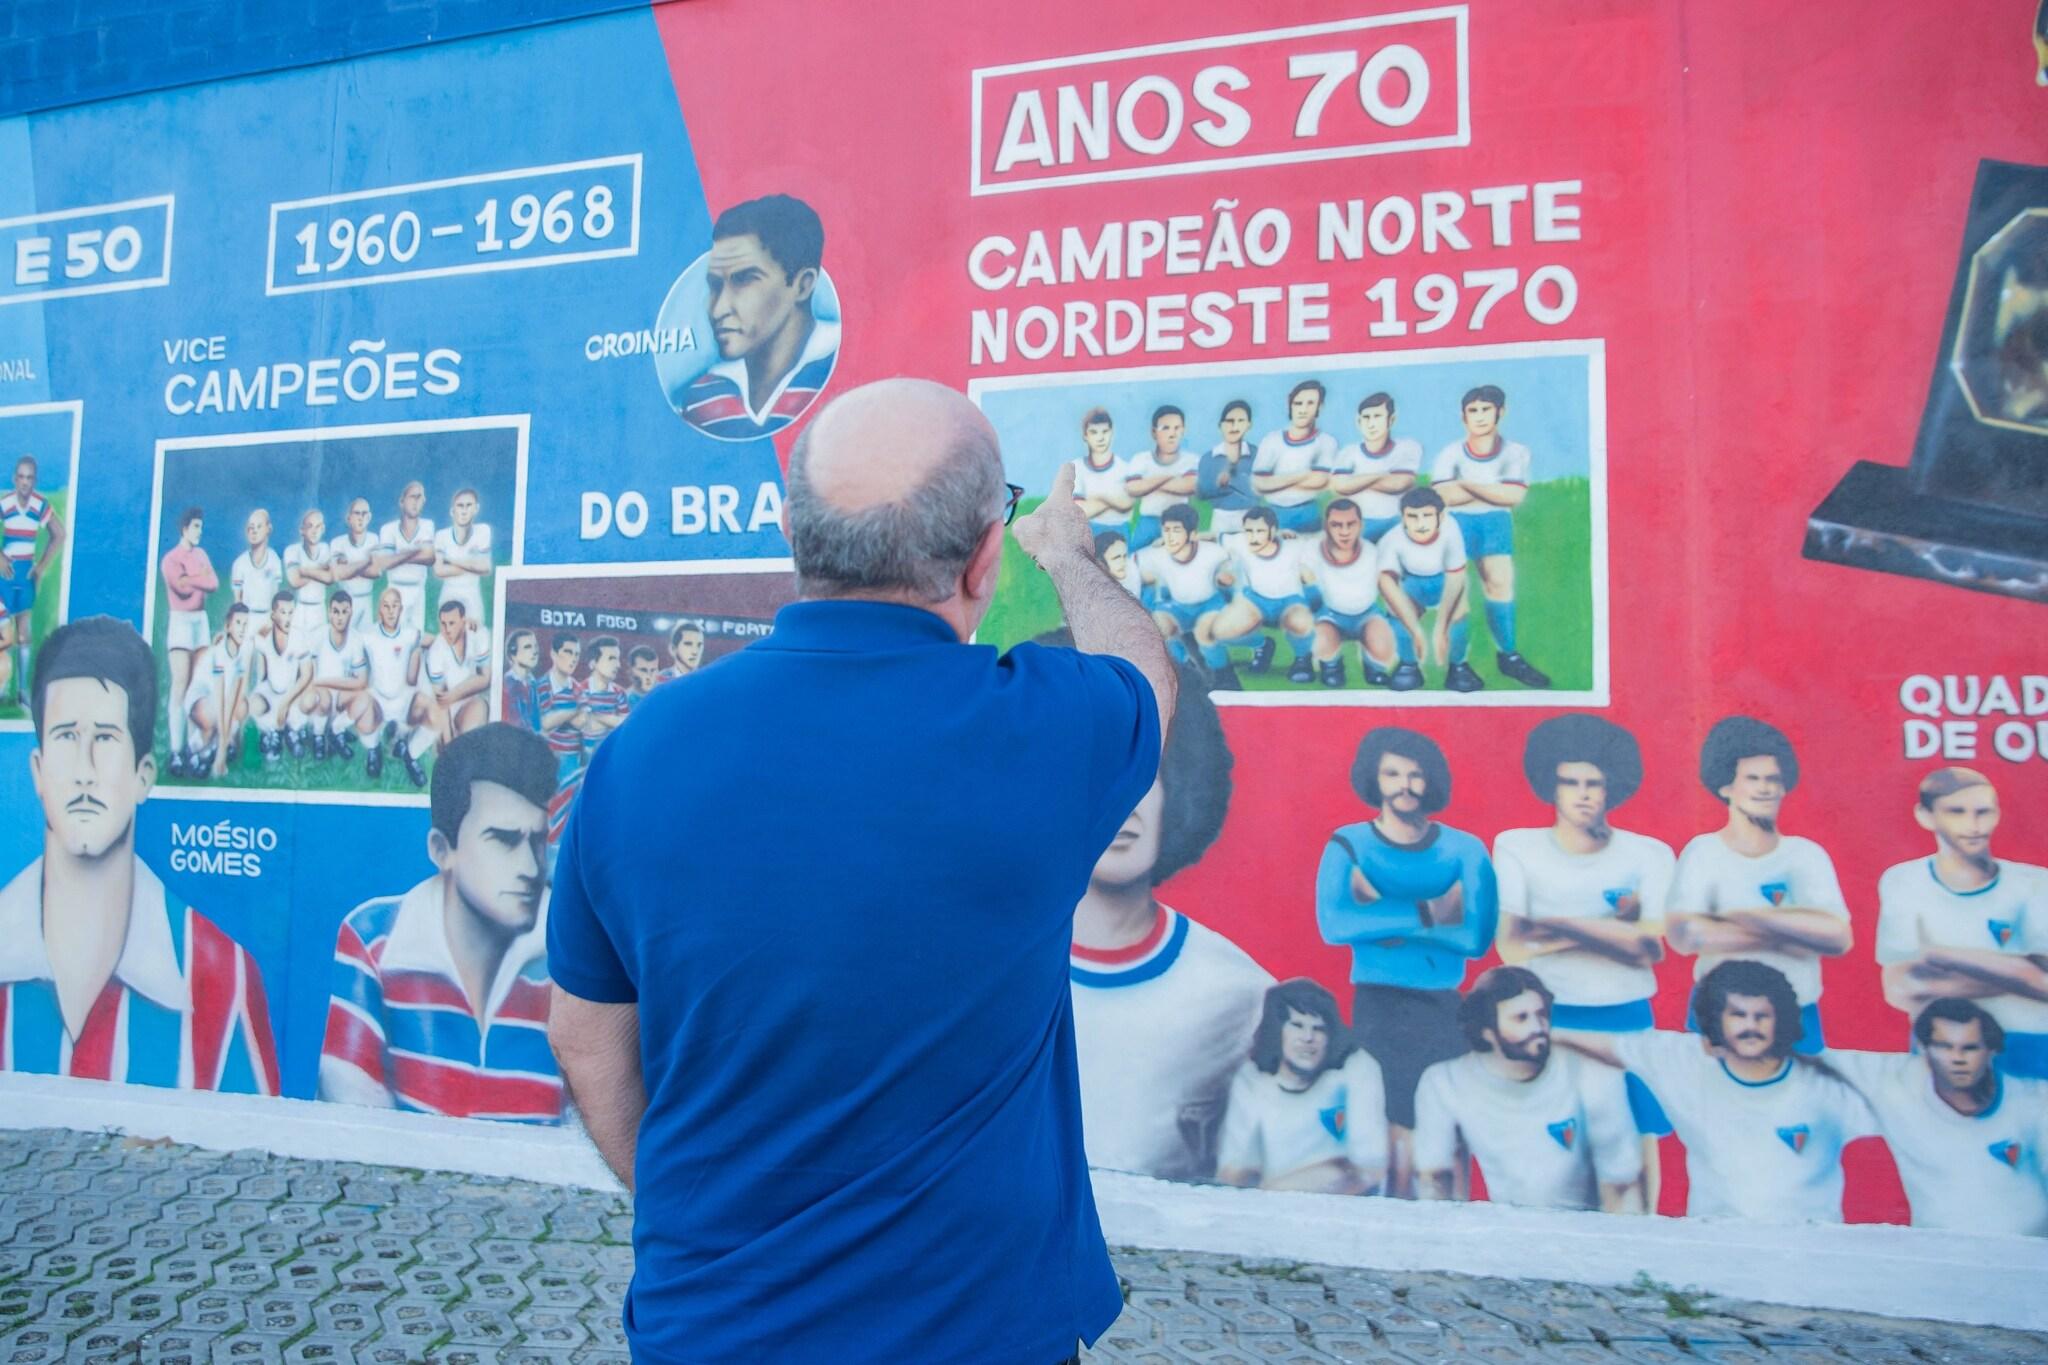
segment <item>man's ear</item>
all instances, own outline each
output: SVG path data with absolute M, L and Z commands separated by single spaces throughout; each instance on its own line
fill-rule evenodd
M 809 301 L 815 289 L 819 274 L 819 270 L 813 266 L 799 271 L 794 277 L 795 295 L 798 302 Z
M 978 543 L 969 560 L 963 575 L 963 592 L 971 601 L 986 602 L 992 599 L 998 581 L 1006 530 L 1001 523 L 991 522 Z
M 447 871 L 452 861 L 453 847 L 443 833 L 438 829 L 430 829 L 427 839 L 427 851 L 430 859 L 439 871 Z

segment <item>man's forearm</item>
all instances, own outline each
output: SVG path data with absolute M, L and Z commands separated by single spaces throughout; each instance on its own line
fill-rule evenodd
M 633 1190 L 638 1128 L 647 1106 L 639 1047 L 637 1005 L 605 1004 L 582 1000 L 556 986 L 552 990 L 548 1036 L 566 1088 L 598 1153 L 629 1193 Z
M 1145 608 L 1095 560 L 1073 552 L 1052 557 L 1044 566 L 1052 581 L 1077 648 L 1085 652 L 1118 656 L 1135 665 L 1152 686 L 1158 708 L 1162 738 L 1169 728 L 1176 707 L 1178 678 L 1159 629 Z

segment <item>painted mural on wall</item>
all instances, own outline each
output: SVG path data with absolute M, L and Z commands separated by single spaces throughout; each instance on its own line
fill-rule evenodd
M 918 5 L 863 16 L 860 47 L 906 55 L 885 89 L 846 66 L 847 35 L 791 1 L 678 5 L 0 122 L 0 806 L 0 1070 L 266 1096 L 548 1126 L 573 1117 L 545 1043 L 551 854 L 594 750 L 633 740 L 636 705 L 766 635 L 794 588 L 779 527 L 786 450 L 833 392 L 895 372 L 956 382 L 986 413 L 1030 502 L 1069 464 L 1104 568 L 1148 608 L 1187 680 L 1158 780 L 1104 852 L 1075 915 L 1071 971 L 1089 1156 L 1102 1169 L 1266 1189 L 1777 1221 L 1888 1221 L 1979 1232 L 2048 1235 L 2048 701 L 2024 547 L 2040 543 L 2043 98 L 2028 0 L 1943 17 L 1901 4 L 1848 52 L 1822 20 L 1764 5 L 1317 2 L 1274 29 L 1227 5 L 1130 14 L 1072 5 L 948 17 L 941 57 Z M 1061 629 L 1050 587 L 1013 548 L 980 640 L 999 647 Z M 1928 62 L 1970 73 L 1971 120 L 1924 93 Z M 1914 209 L 1870 216 L 1857 192 L 1908 170 Z M 776 70 L 780 132 L 730 118 Z

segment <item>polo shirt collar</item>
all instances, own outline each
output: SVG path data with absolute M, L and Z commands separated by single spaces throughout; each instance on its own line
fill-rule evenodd
M 114 968 L 114 978 L 165 1009 L 183 1011 L 189 999 L 164 887 L 144 862 L 134 860 L 134 882 L 123 945 Z M 38 857 L 0 891 L 0 983 L 55 979 L 47 953 L 42 930 L 42 893 L 43 859 Z
M 440 976 L 467 998 L 448 942 L 445 923 L 445 874 L 436 874 L 415 885 L 402 896 L 379 961 L 380 971 L 409 971 Z M 533 925 L 511 941 L 484 1002 L 469 1002 L 480 1024 L 487 1025 L 495 1016 L 525 965 L 545 955 L 547 918 L 545 901 Z
M 933 612 L 903 604 L 856 599 L 817 599 L 788 604 L 777 611 L 772 634 L 754 648 L 835 652 L 874 652 L 920 646 L 961 643 L 951 626 Z

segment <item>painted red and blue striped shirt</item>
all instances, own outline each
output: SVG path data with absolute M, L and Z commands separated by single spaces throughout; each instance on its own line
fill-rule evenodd
M 438 874 L 399 896 L 368 900 L 345 917 L 338 933 L 320 1072 L 320 1098 L 450 1116 L 553 1123 L 562 1117 L 562 1085 L 546 1036 L 549 984 L 545 954 L 545 908 L 530 929 L 513 940 L 481 1007 L 469 999 L 448 946 L 444 918 L 451 888 Z
M 19 563 L 33 560 L 39 533 L 49 520 L 51 509 L 48 499 L 39 493 L 32 493 L 25 501 L 11 490 L 0 496 L 0 531 L 4 531 L 4 541 L 0 541 L 0 546 L 9 558 Z
M 265 1095 L 279 1094 L 278 1062 L 260 970 L 251 955 L 210 921 L 178 900 L 138 858 L 124 942 L 115 967 L 74 1037 L 65 1025 L 43 936 L 43 860 L 38 857 L 0 891 L 0 1070 L 81 1077 L 137 1084 Z
M 836 323 L 816 322 L 795 367 L 757 404 L 750 393 L 744 357 L 717 363 L 693 381 L 682 394 L 682 415 L 691 425 L 719 439 L 738 440 L 773 435 L 803 413 L 828 383 L 836 363 L 840 329 Z

